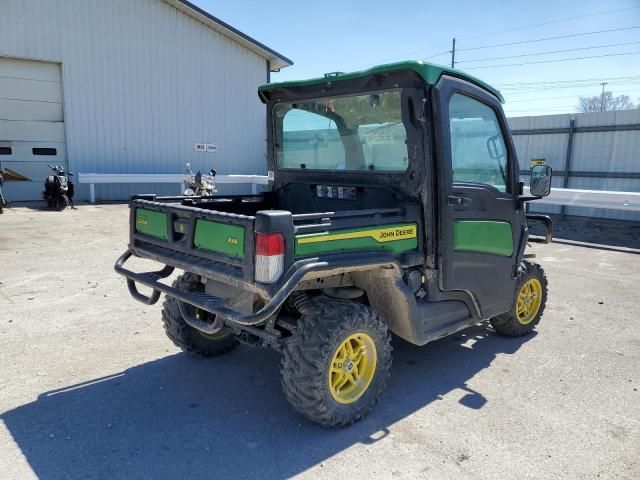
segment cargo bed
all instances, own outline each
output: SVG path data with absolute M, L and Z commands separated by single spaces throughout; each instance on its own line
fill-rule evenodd
M 254 283 L 254 237 L 257 232 L 278 231 L 284 235 L 286 247 L 285 271 L 292 267 L 298 260 L 337 253 L 371 250 L 385 250 L 397 257 L 402 265 L 420 264 L 422 257 L 418 240 L 421 230 L 416 209 L 408 205 L 395 208 L 293 214 L 289 211 L 272 209 L 269 200 L 260 195 L 204 198 L 184 197 L 158 197 L 154 195 L 137 195 L 130 200 L 131 227 L 129 249 L 134 255 L 152 260 L 251 291 L 268 298 L 276 286 Z

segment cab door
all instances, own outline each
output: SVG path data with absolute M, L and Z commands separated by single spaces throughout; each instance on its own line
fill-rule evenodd
M 440 288 L 444 291 L 464 291 L 470 294 L 482 318 L 488 318 L 507 311 L 513 306 L 518 245 L 525 232 L 523 218 L 524 213 L 519 207 L 516 193 L 518 165 L 505 118 L 497 98 L 473 84 L 453 77 L 443 76 L 434 89 L 436 140 L 436 157 L 438 181 L 438 254 L 440 274 Z

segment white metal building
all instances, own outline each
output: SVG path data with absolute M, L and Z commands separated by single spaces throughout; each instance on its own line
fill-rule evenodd
M 33 182 L 5 184 L 5 192 L 12 201 L 39 199 L 48 164 L 62 164 L 73 172 L 98 173 L 181 173 L 186 161 L 201 169 L 216 168 L 219 173 L 265 173 L 265 109 L 257 97 L 257 87 L 269 80 L 269 72 L 291 65 L 290 60 L 184 0 L 0 0 L 0 164 L 26 175 Z M 98 199 L 123 199 L 140 190 L 140 185 L 98 185 Z M 143 191 L 178 193 L 175 185 L 144 185 Z M 195 144 L 210 144 L 208 152 L 195 151 Z M 87 186 L 78 189 L 77 198 L 87 199 Z

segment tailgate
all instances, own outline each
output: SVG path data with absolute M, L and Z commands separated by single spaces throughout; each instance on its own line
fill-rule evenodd
M 234 214 L 148 199 L 135 198 L 130 201 L 130 249 L 138 256 L 147 258 L 201 275 L 234 284 L 238 281 L 253 282 L 254 217 Z

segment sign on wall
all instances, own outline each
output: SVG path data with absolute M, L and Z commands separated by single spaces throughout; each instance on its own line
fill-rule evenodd
M 195 143 L 194 146 L 194 150 L 197 152 L 201 152 L 212 153 L 216 152 L 218 148 L 217 144 L 207 143 Z
M 541 159 L 531 159 L 530 162 L 530 168 L 533 168 L 534 166 L 541 165 L 545 165 L 545 159 L 543 158 Z

